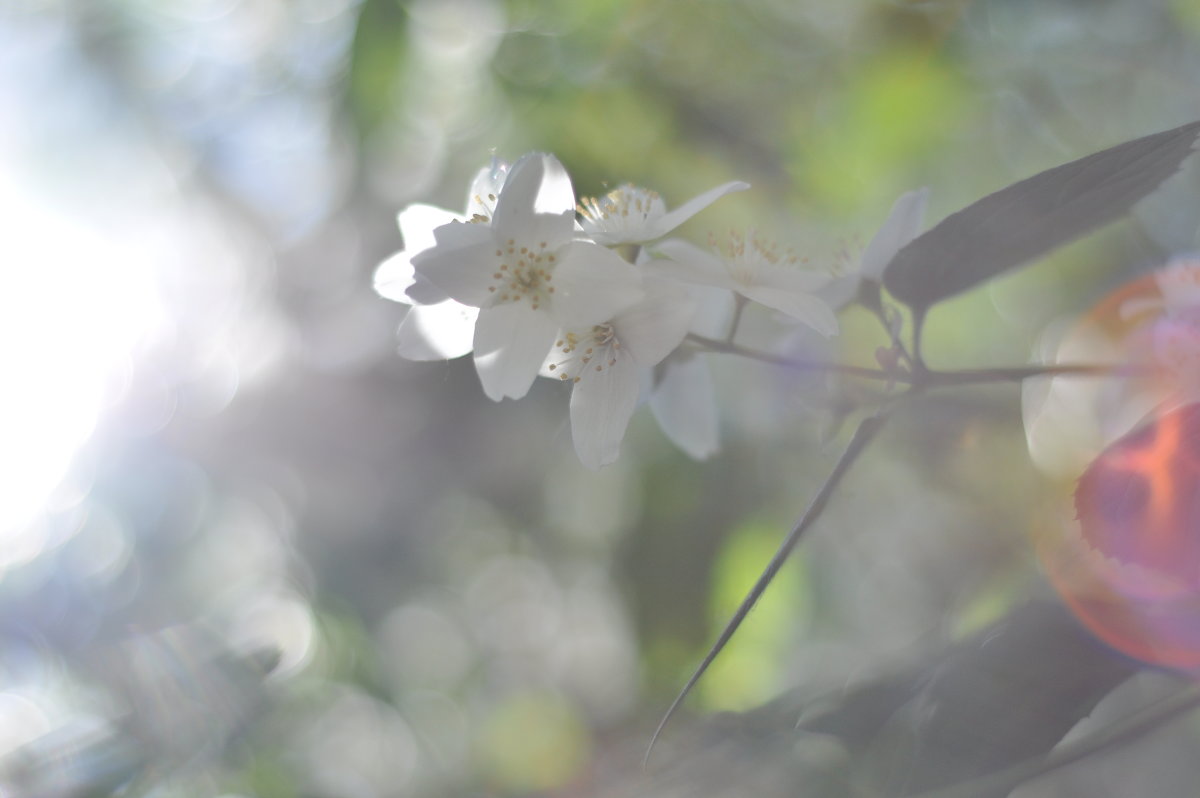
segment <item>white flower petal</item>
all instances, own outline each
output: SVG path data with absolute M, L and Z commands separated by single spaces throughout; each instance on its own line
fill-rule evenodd
M 564 241 L 574 232 L 574 197 L 569 178 L 560 162 L 552 156 L 540 153 L 530 153 L 519 160 L 511 169 L 500 193 L 492 219 L 492 226 L 499 231 L 501 240 L 511 237 L 521 241 L 532 216 L 545 216 L 557 220 L 556 229 L 562 228 L 560 232 L 536 231 L 528 240 Z
M 658 243 L 654 248 L 655 253 L 666 258 L 649 261 L 646 266 L 648 272 L 695 284 L 731 290 L 736 290 L 739 286 L 731 276 L 724 262 L 713 254 L 686 241 L 675 239 Z
M 498 198 L 492 220 L 493 226 L 510 229 L 519 225 L 523 219 L 533 214 L 535 201 L 545 170 L 545 160 L 541 153 L 530 153 L 518 160 L 511 169 Z
M 471 353 L 474 330 L 478 310 L 450 300 L 436 304 L 413 306 L 400 325 L 398 332 L 398 353 L 407 359 L 420 361 L 452 359 Z
M 666 213 L 665 205 L 658 193 L 630 184 L 623 184 L 602 197 L 582 198 L 580 202 L 580 227 L 587 237 L 604 246 L 615 246 L 627 243 L 639 243 L 655 238 L 654 226 Z
M 686 336 L 697 305 L 682 289 L 655 280 L 643 301 L 618 315 L 612 322 L 623 350 L 632 355 L 640 366 L 649 367 L 656 365 L 676 349 Z
M 741 291 L 747 298 L 788 315 L 807 324 L 821 334 L 828 337 L 837 334 L 839 326 L 836 316 L 831 308 L 822 299 L 809 294 L 768 287 L 754 286 Z
M 517 399 L 525 396 L 555 340 L 557 326 L 547 313 L 532 310 L 526 303 L 513 303 L 480 310 L 475 326 L 474 353 L 476 368 L 486 396 L 496 401 L 506 397 Z
M 405 249 L 388 258 L 376 269 L 373 280 L 375 289 L 382 297 L 407 304 L 437 302 L 447 298 L 440 291 L 430 295 L 430 286 L 418 278 L 411 263 L 411 257 L 436 245 L 434 229 L 454 221 L 462 221 L 461 217 L 447 210 L 424 204 L 413 204 L 401 211 L 397 217 Z
M 397 219 L 405 250 L 414 254 L 422 250 L 433 247 L 437 243 L 434 232 L 437 228 L 455 221 L 467 221 L 463 217 L 450 211 L 433 206 L 419 203 L 408 206 L 398 214 Z
M 446 292 L 431 283 L 418 273 L 415 280 L 405 292 L 411 304 L 422 305 L 429 305 L 441 303 L 450 299 Z
M 496 262 L 494 243 L 491 230 L 485 225 L 454 222 L 436 229 L 437 245 L 412 257 L 412 264 L 417 274 L 442 290 L 450 297 L 465 304 L 480 308 L 493 300 L 488 288 L 493 282 L 492 276 Z
M 591 242 L 577 241 L 568 244 L 559 251 L 560 263 L 554 275 L 553 311 L 565 328 L 578 328 L 607 321 L 621 311 L 637 303 L 645 296 L 641 284 L 641 274 L 637 269 L 612 251 Z
M 570 405 L 572 436 L 576 451 L 582 463 L 591 470 L 613 463 L 618 457 L 620 444 L 636 406 L 639 392 L 639 369 L 631 358 L 623 357 L 600 372 L 585 372 L 573 387 Z
M 716 453 L 719 448 L 718 415 L 711 375 L 706 361 L 700 354 L 678 354 L 667 359 L 659 369 L 659 380 L 650 399 L 651 410 L 662 431 L 671 441 L 693 459 L 704 460 Z
M 519 246 L 538 247 L 545 243 L 547 249 L 555 250 L 573 239 L 575 234 L 574 212 L 568 211 L 556 214 L 536 213 L 519 219 L 520 223 L 512 227 L 501 228 L 493 225 L 497 241 L 504 242 L 512 241 Z
M 862 278 L 857 272 L 838 276 L 822 287 L 812 292 L 833 309 L 840 309 L 854 301 L 857 297 Z
M 406 292 L 416 282 L 416 276 L 411 262 L 409 251 L 405 250 L 391 256 L 384 261 L 376 268 L 373 279 L 373 285 L 376 292 L 385 298 L 406 304 L 412 304 L 412 300 Z
M 483 217 L 490 219 L 503 186 L 506 181 L 510 167 L 507 163 L 493 157 L 491 164 L 481 169 L 476 175 L 471 184 L 468 192 L 467 213 L 468 218 Z
M 533 205 L 535 212 L 555 215 L 565 213 L 569 214 L 573 225 L 574 221 L 575 199 L 573 188 L 570 178 L 562 164 L 553 155 L 543 155 L 543 176 Z
M 829 274 L 792 267 L 769 264 L 762 264 L 757 269 L 753 285 L 789 292 L 812 294 L 826 286 L 833 280 Z
M 893 259 L 898 251 L 912 241 L 918 234 L 922 225 L 928 198 L 928 187 L 904 193 L 896 200 L 886 220 L 867 246 L 862 256 L 860 270 L 862 277 L 878 281 L 882 279 L 883 271 Z
M 654 220 L 650 220 L 650 227 L 643 240 L 652 240 L 665 235 L 680 225 L 724 195 L 737 191 L 745 190 L 750 188 L 750 184 L 740 181 L 733 181 L 709 190 L 693 198 L 677 208 Z
M 690 332 L 710 338 L 720 338 L 727 334 L 735 314 L 736 306 L 735 295 L 733 291 L 705 286 L 689 285 L 687 287 L 689 294 L 696 303 L 697 311 L 694 316 Z

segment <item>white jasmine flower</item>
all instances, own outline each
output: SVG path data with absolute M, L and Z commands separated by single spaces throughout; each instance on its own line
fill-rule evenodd
M 479 310 L 474 329 L 473 344 L 476 367 L 485 392 L 493 400 L 524 397 L 555 340 L 558 329 L 584 327 L 603 322 L 643 298 L 638 271 L 611 251 L 575 236 L 574 199 L 565 170 L 554 157 L 537 153 L 525 156 L 513 166 L 498 195 L 491 218 L 449 222 L 434 231 L 436 245 L 413 256 L 412 263 L 418 278 L 423 278 L 456 301 Z
M 747 236 L 733 231 L 725 247 L 715 247 L 716 255 L 682 240 L 667 240 L 656 246 L 657 253 L 666 256 L 667 260 L 656 260 L 649 265 L 653 272 L 685 281 L 733 291 L 753 301 L 782 312 L 807 324 L 825 336 L 836 334 L 838 327 L 837 319 L 827 303 L 814 293 L 829 282 L 829 277 L 802 268 L 800 259 L 789 250 L 781 252 L 777 246 L 757 237 L 752 230 Z
M 606 322 L 585 327 L 568 328 L 561 333 L 541 373 L 573 384 L 570 408 L 572 435 L 577 454 L 586 467 L 596 469 L 616 460 L 622 438 L 638 402 L 642 372 L 658 364 L 679 346 L 686 335 L 696 306 L 682 288 L 663 281 L 649 280 L 644 300 L 618 313 Z
M 471 352 L 473 332 L 478 310 L 458 303 L 415 273 L 411 258 L 435 245 L 434 229 L 450 222 L 471 220 L 488 222 L 508 172 L 508 164 L 494 159 L 491 165 L 480 170 L 472 182 L 468 195 L 465 216 L 424 203 L 410 205 L 397 215 L 405 249 L 384 261 L 374 273 L 374 288 L 381 296 L 410 306 L 410 310 L 401 323 L 398 332 L 398 353 L 411 360 L 435 360 L 459 357 Z
M 733 181 L 714 188 L 695 197 L 669 213 L 664 202 L 656 192 L 626 183 L 600 198 L 582 198 L 577 209 L 580 216 L 582 229 L 592 240 L 602 245 L 638 244 L 661 238 L 724 195 L 749 188 L 749 183 Z
M 856 266 L 848 269 L 846 273 L 834 280 L 818 294 L 835 308 L 839 308 L 854 300 L 863 281 L 881 282 L 884 271 L 899 251 L 920 234 L 928 198 L 928 187 L 904 193 L 895 201 L 887 218 L 863 251 Z

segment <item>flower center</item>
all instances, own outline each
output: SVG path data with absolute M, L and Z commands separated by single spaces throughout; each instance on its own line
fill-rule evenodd
M 552 281 L 553 272 L 557 264 L 556 255 L 547 249 L 547 242 L 540 242 L 536 247 L 518 246 L 513 238 L 494 251 L 497 261 L 496 271 L 492 275 L 493 282 L 487 289 L 495 295 L 494 304 L 501 304 L 528 301 L 534 311 L 539 309 L 555 291 Z
M 832 261 L 830 267 L 831 276 L 836 277 L 852 273 L 858 270 L 866 248 L 857 234 L 848 239 L 839 239 L 836 248 L 832 254 Z
M 641 229 L 648 220 L 658 218 L 665 214 L 665 206 L 661 198 L 656 192 L 630 185 L 624 185 L 599 198 L 582 198 L 577 208 L 584 230 L 589 233 L 603 232 L 614 233 Z
M 794 266 L 807 262 L 807 258 L 801 258 L 790 248 L 781 251 L 777 243 L 760 238 L 754 230 L 743 233 L 731 229 L 727 242 L 720 243 L 715 236 L 710 235 L 709 240 L 710 247 L 722 258 L 731 277 L 742 285 L 750 285 L 756 282 L 757 278 L 765 267 Z
M 616 364 L 621 348 L 615 329 L 611 323 L 604 323 L 593 327 L 585 333 L 568 332 L 555 343 L 555 349 L 560 351 L 564 358 L 556 363 L 552 363 L 548 366 L 549 370 L 558 373 L 559 378 L 564 381 L 579 382 L 587 372 L 598 373 Z

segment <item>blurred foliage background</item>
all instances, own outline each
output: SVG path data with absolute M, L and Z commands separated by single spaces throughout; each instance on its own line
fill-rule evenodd
M 585 195 L 631 180 L 676 203 L 728 179 L 752 183 L 687 224 L 689 236 L 749 225 L 830 269 L 862 248 L 901 191 L 931 186 L 929 224 L 986 193 L 1058 162 L 1200 117 L 1200 4 L 1192 0 L 574 0 L 11 0 L 0 8 L 0 258 L 0 363 L 7 384 L 0 410 L 0 746 L 12 795 L 126 794 L 332 797 L 635 794 L 641 753 L 660 714 L 828 471 L 842 442 L 820 380 L 797 379 L 751 363 L 716 361 L 724 450 L 706 464 L 687 461 L 640 412 L 615 466 L 586 472 L 571 451 L 563 387 L 546 381 L 519 403 L 488 403 L 468 362 L 409 363 L 392 353 L 402 308 L 372 293 L 373 268 L 401 246 L 394 213 L 415 200 L 459 209 L 469 177 L 492 156 L 554 151 Z M 747 710 L 793 688 L 815 695 L 866 680 L 982 625 L 1040 587 L 1026 535 L 1045 489 L 1025 457 L 1016 389 L 1001 387 L 940 396 L 892 425 L 702 685 L 679 727 L 719 710 Z M 1022 364 L 1045 327 L 1086 308 L 1116 284 L 1195 244 L 1198 176 L 1193 166 L 1116 226 L 933 312 L 928 355 L 940 367 Z M 868 364 L 882 340 L 867 314 L 849 313 L 836 356 Z M 682 731 L 669 732 L 658 755 L 668 762 Z

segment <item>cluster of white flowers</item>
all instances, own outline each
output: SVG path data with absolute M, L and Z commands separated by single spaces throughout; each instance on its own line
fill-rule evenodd
M 701 359 L 684 344 L 689 332 L 713 328 L 712 299 L 736 295 L 783 313 L 827 336 L 837 333 L 836 313 L 819 294 L 833 278 L 797 267 L 793 257 L 751 235 L 734 235 L 728 246 L 709 252 L 681 240 L 661 239 L 721 196 L 750 187 L 734 181 L 709 190 L 670 212 L 656 192 L 626 184 L 600 198 L 577 200 L 564 167 L 551 154 L 531 153 L 509 167 L 497 162 L 481 171 L 472 183 L 465 215 L 423 205 L 411 205 L 398 215 L 405 248 L 378 268 L 374 283 L 381 296 L 412 306 L 399 329 L 399 354 L 414 360 L 449 359 L 472 353 L 484 393 L 493 400 L 523 397 L 539 375 L 571 383 L 570 418 L 575 448 L 584 465 L 594 469 L 615 461 L 627 426 L 640 399 L 647 399 L 667 436 L 693 457 L 705 458 L 717 449 L 716 413 L 709 374 Z M 886 261 L 915 234 L 919 211 L 911 201 L 904 205 L 905 224 L 888 223 L 887 253 L 871 254 Z

